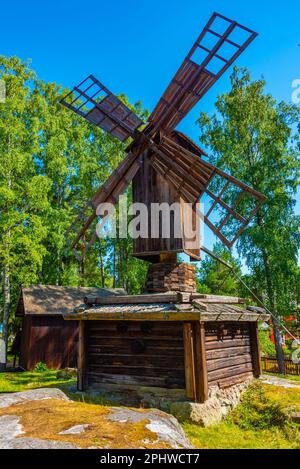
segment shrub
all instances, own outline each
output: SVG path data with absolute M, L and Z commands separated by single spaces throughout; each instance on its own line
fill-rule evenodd
M 245 393 L 240 404 L 238 405 L 229 418 L 242 429 L 268 429 L 272 427 L 283 427 L 286 422 L 286 417 L 277 403 L 271 401 L 266 395 L 261 383 L 255 381 Z
M 36 372 L 42 373 L 43 372 L 49 371 L 47 366 L 46 364 L 42 362 L 37 362 L 39 363 L 36 363 L 34 370 Z

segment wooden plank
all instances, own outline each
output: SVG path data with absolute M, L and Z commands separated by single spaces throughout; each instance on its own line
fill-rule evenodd
M 230 348 L 230 349 L 236 347 L 245 346 L 249 346 L 250 344 L 250 339 L 248 338 L 241 338 L 230 340 L 230 338 L 227 339 L 227 338 L 222 341 L 218 340 L 208 341 L 206 341 L 206 349 L 207 351 L 214 350 L 220 350 L 224 349 L 226 350 Z
M 229 358 L 233 357 L 237 355 L 246 354 L 251 354 L 251 349 L 250 345 L 248 346 L 237 346 L 231 347 L 229 351 L 227 348 L 210 350 L 206 350 L 206 355 L 207 361 L 213 360 L 221 358 Z
M 78 389 L 79 391 L 83 391 L 85 390 L 87 386 L 86 379 L 86 322 L 82 320 L 79 324 L 79 329 L 78 352 Z
M 192 323 L 184 323 L 183 328 L 184 355 L 185 380 L 186 393 L 186 397 L 190 399 L 196 400 L 196 392 L 195 369 L 194 353 L 193 334 Z
M 169 303 L 178 301 L 178 296 L 176 292 L 173 293 L 163 294 L 159 294 L 153 293 L 154 294 L 134 295 L 124 295 L 103 297 L 85 297 L 84 300 L 85 304 L 90 305 L 98 305 L 121 304 L 138 304 L 161 303 Z
M 109 320 L 120 321 L 124 320 L 131 321 L 190 321 L 196 321 L 200 319 L 199 311 L 171 311 L 149 312 L 119 312 L 115 311 L 109 312 L 104 312 L 94 311 L 88 312 L 88 310 L 83 313 L 75 313 L 63 315 L 65 320 L 76 320 L 80 321 L 85 320 Z
M 195 368 L 196 390 L 196 397 L 197 401 L 202 403 L 206 401 L 208 397 L 208 386 L 207 365 L 206 361 L 205 338 L 205 327 L 203 323 L 198 322 L 194 324 L 194 336 L 195 358 Z
M 250 331 L 250 337 L 251 349 L 253 366 L 253 370 L 255 378 L 258 378 L 261 374 L 262 370 L 261 369 L 261 359 L 259 345 L 258 328 L 258 324 L 256 323 L 251 323 L 250 325 L 249 323 Z
M 192 295 L 192 299 L 201 299 L 201 302 L 206 303 L 210 303 L 215 304 L 213 303 L 220 304 L 243 304 L 248 301 L 247 300 L 243 298 L 237 297 L 213 295 L 205 294 L 193 293 Z
M 246 363 L 244 364 L 235 366 L 231 366 L 227 368 L 224 368 L 213 371 L 209 371 L 208 374 L 208 381 L 214 381 L 220 379 L 232 377 L 249 371 L 253 371 L 253 367 L 252 363 Z
M 229 357 L 212 360 L 209 360 L 207 364 L 207 368 L 208 372 L 225 369 L 227 369 L 233 366 L 237 366 L 245 364 L 252 363 L 252 358 L 250 353 L 242 355 L 238 355 L 234 357 L 229 358 Z
M 167 378 L 155 376 L 147 376 L 131 375 L 119 374 L 119 375 L 108 373 L 88 373 L 89 382 L 94 386 L 100 385 L 103 383 L 113 384 L 132 385 L 146 386 L 157 387 L 182 389 L 184 386 L 184 380 L 177 379 L 172 380 Z
M 250 378 L 253 378 L 253 373 L 248 371 L 243 373 L 237 374 L 234 376 L 229 377 L 225 378 L 220 378 L 216 380 L 210 380 L 209 385 L 212 386 L 217 385 L 221 388 L 224 388 L 238 384 L 243 382 Z

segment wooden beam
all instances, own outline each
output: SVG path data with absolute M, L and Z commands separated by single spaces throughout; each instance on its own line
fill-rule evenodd
M 259 345 L 258 328 L 258 324 L 256 321 L 255 323 L 251 323 L 249 324 L 250 332 L 250 339 L 251 349 L 253 368 L 253 373 L 255 378 L 258 378 L 261 374 L 262 370 L 261 369 L 261 358 Z
M 244 298 L 228 296 L 214 295 L 207 294 L 193 293 L 192 295 L 192 299 L 201 299 L 201 302 L 206 303 L 227 304 L 243 304 L 250 300 L 248 300 Z
M 136 304 L 167 303 L 178 302 L 178 297 L 177 292 L 172 293 L 162 293 L 158 294 L 154 293 L 153 294 L 135 295 L 117 295 L 94 297 L 85 297 L 84 301 L 86 305 L 107 305 L 114 304 L 112 305 L 121 304 Z
M 78 389 L 79 391 L 83 391 L 85 390 L 87 386 L 86 379 L 86 322 L 84 321 L 80 321 L 79 324 L 79 329 L 78 352 Z
M 241 309 L 241 313 L 213 313 L 197 310 L 190 309 L 188 303 L 184 303 L 175 305 L 176 310 L 168 311 L 169 310 L 153 311 L 145 311 L 141 310 L 137 311 L 124 310 L 122 305 L 122 310 L 115 309 L 108 311 L 97 310 L 97 308 L 88 309 L 83 312 L 75 313 L 68 313 L 63 316 L 65 320 L 76 320 L 80 321 L 87 320 L 109 320 L 148 321 L 187 321 L 218 322 L 226 321 L 237 322 L 256 322 L 257 320 L 268 321 L 270 316 L 268 315 L 245 313 Z
M 194 352 L 193 329 L 191 323 L 184 323 L 183 328 L 184 355 L 185 380 L 186 397 L 195 401 L 196 399 L 196 390 L 195 367 Z
M 206 360 L 205 339 L 205 327 L 204 323 L 198 322 L 194 324 L 194 337 L 195 359 L 195 366 L 196 374 L 195 372 L 196 380 L 196 400 L 201 403 L 205 402 L 208 398 L 208 385 L 207 364 Z

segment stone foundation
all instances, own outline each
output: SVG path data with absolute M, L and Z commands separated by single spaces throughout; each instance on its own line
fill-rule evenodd
M 155 292 L 178 291 L 192 293 L 196 291 L 196 274 L 195 265 L 184 263 L 178 263 L 163 262 L 150 265 L 148 271 L 146 285 L 146 292 Z
M 175 416 L 179 422 L 193 422 L 205 427 L 219 423 L 230 411 L 234 409 L 239 402 L 242 394 L 253 380 L 253 378 L 243 382 L 221 390 L 218 386 L 212 387 L 209 391 L 209 398 L 203 403 L 195 403 L 186 399 L 184 389 L 171 389 L 154 387 L 130 385 L 108 384 L 101 384 L 100 388 L 96 387 L 84 392 L 80 392 L 80 396 L 87 396 L 95 398 L 100 397 L 112 403 L 113 402 L 117 405 L 123 405 L 146 408 L 156 408 L 171 414 Z M 72 392 L 79 393 L 75 388 L 71 388 Z
M 173 402 L 170 406 L 170 412 L 180 421 L 190 421 L 205 427 L 219 423 L 231 410 L 233 410 L 240 401 L 242 393 L 246 390 L 253 379 L 249 379 L 242 383 L 223 389 L 216 386 L 212 387 L 209 391 L 209 398 L 203 403 L 195 403 L 186 401 L 184 402 Z

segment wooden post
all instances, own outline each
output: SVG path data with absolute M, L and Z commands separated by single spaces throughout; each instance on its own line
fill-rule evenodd
M 196 322 L 194 326 L 194 338 L 195 360 L 195 366 L 196 374 L 195 372 L 196 380 L 196 398 L 197 402 L 203 403 L 207 400 L 208 396 L 208 388 L 207 367 L 205 345 L 205 326 L 203 322 Z
M 190 399 L 196 400 L 196 391 L 195 368 L 194 352 L 193 333 L 193 329 L 191 323 L 184 323 L 183 326 L 184 355 L 185 379 L 186 397 Z
M 257 378 L 261 375 L 261 359 L 259 346 L 258 327 L 258 323 L 256 322 L 251 322 L 253 323 L 249 323 L 250 333 L 251 352 L 252 356 L 253 370 L 254 377 Z
M 86 325 L 84 320 L 80 320 L 79 323 L 79 329 L 78 352 L 78 390 L 83 392 L 86 388 Z

